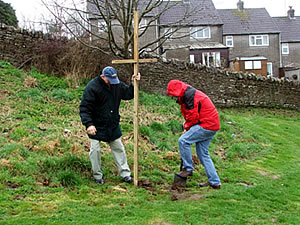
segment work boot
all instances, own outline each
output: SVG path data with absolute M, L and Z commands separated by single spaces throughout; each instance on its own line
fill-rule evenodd
M 101 185 L 105 184 L 104 183 L 104 180 L 100 178 L 101 179 L 97 179 L 95 180 L 96 182 L 97 183 Z
M 123 182 L 130 183 L 131 183 L 132 179 L 131 176 L 126 176 L 123 178 Z
M 185 178 L 189 176 L 192 176 L 193 174 L 193 172 L 191 171 L 187 171 L 185 167 L 184 169 L 177 174 L 179 176 Z
M 207 183 L 206 183 L 201 184 L 200 182 L 199 186 L 201 187 L 205 187 L 209 186 L 213 188 L 214 189 L 220 189 L 221 187 L 220 183 L 219 185 L 213 185 L 208 182 Z

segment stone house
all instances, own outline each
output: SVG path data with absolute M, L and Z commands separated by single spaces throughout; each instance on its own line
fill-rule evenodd
M 277 24 L 281 33 L 281 38 L 280 42 L 281 46 L 282 62 L 282 66 L 280 76 L 290 78 L 288 79 L 296 80 L 300 81 L 300 17 L 295 15 L 295 11 L 291 6 L 287 13 L 287 17 L 273 17 L 274 22 Z
M 229 55 L 230 67 L 234 70 L 248 72 L 252 72 L 256 74 L 277 76 L 279 76 L 279 71 L 281 59 L 280 52 L 280 31 L 265 8 L 244 8 L 244 3 L 240 0 L 238 1 L 236 9 L 219 9 L 217 10 L 224 24 L 223 27 L 223 42 L 229 49 Z
M 196 63 L 201 63 L 208 66 L 221 67 L 228 67 L 228 47 L 223 44 L 222 36 L 223 30 L 222 28 L 223 24 L 213 3 L 212 0 L 169 0 L 161 2 L 162 4 L 145 15 L 140 22 L 140 28 L 139 33 L 143 32 L 143 26 L 148 26 L 150 20 L 152 22 L 144 35 L 139 38 L 140 47 L 157 39 L 161 41 L 146 47 L 151 49 L 156 48 L 158 49 L 156 53 L 167 58 L 176 58 L 180 60 L 189 61 Z M 101 33 L 107 29 L 103 20 L 95 13 L 90 13 L 89 20 L 91 24 L 91 29 L 94 34 L 96 32 Z M 117 21 L 112 21 L 112 28 L 114 33 L 122 32 Z M 95 6 L 88 1 L 87 8 L 89 12 L 97 12 Z M 143 5 L 140 0 L 139 5 L 139 12 L 141 12 L 147 4 L 147 0 Z M 154 23 L 152 18 L 156 18 Z M 163 10 L 167 8 L 169 10 Z
M 222 44 L 223 23 L 218 14 L 212 1 L 213 0 L 182 0 L 181 2 L 177 2 L 175 6 L 170 8 L 170 9 L 161 15 L 160 20 L 160 33 L 168 34 L 168 30 L 177 29 L 166 41 L 162 47 L 162 53 L 167 58 L 177 58 L 186 61 L 203 64 L 209 67 L 211 66 L 216 67 L 228 67 L 228 47 Z M 189 14 L 182 22 L 180 20 L 184 14 Z

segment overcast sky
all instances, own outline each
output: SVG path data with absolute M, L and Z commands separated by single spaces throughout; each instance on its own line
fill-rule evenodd
M 293 6 L 295 13 L 298 17 L 300 14 L 300 0 L 244 0 L 244 8 L 266 8 L 271 16 L 285 16 L 289 6 Z M 41 2 L 41 0 L 1 0 L 7 3 L 10 3 L 15 10 L 16 10 L 16 14 L 20 23 L 19 25 L 22 25 L 22 21 L 24 21 L 24 17 L 27 20 L 33 20 L 38 21 L 38 19 L 46 16 L 47 12 Z M 216 8 L 236 8 L 236 4 L 239 0 L 213 0 Z M 48 1 L 50 0 L 45 0 Z

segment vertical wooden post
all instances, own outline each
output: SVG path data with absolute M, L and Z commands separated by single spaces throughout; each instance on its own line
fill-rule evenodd
M 138 115 L 139 93 L 138 82 L 135 78 L 134 81 L 134 185 L 138 187 L 138 118 L 139 120 Z M 138 24 L 139 26 L 138 19 L 138 11 L 134 11 L 134 59 L 136 63 L 134 65 L 134 76 L 137 76 L 139 72 L 139 52 L 138 31 Z
M 134 78 L 134 184 L 137 188 L 138 184 L 138 126 L 139 120 L 138 116 L 139 94 L 138 81 Z M 138 11 L 134 11 L 134 59 L 117 60 L 113 60 L 112 63 L 118 64 L 127 63 L 133 63 L 134 65 L 134 76 L 136 76 L 139 72 L 139 63 L 144 63 L 157 62 L 157 59 L 139 59 L 139 49 L 138 32 L 139 24 Z

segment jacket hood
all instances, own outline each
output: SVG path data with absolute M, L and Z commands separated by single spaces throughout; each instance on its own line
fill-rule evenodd
M 179 97 L 185 96 L 184 95 L 184 94 L 186 90 L 189 85 L 188 85 L 185 83 L 179 80 L 172 80 L 168 83 L 167 94 L 168 95 Z

